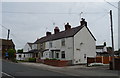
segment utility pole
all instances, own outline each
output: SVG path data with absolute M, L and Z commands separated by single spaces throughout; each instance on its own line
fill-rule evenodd
M 9 40 L 10 29 L 8 29 L 7 41 L 8 40 Z
M 110 16 L 111 28 L 111 34 L 112 46 L 112 61 L 113 71 L 115 69 L 115 65 L 114 52 L 114 44 L 113 31 L 113 25 L 112 14 L 112 10 L 110 10 Z

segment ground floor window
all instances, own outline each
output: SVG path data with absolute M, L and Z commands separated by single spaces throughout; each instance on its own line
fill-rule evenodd
M 24 56 L 25 58 L 25 53 Z
M 56 58 L 59 58 L 59 53 L 56 53 Z
M 54 58 L 54 52 L 52 50 L 51 54 L 52 53 L 51 57 Z
M 65 58 L 65 51 L 62 51 L 61 54 L 61 58 Z
M 38 57 L 38 53 L 36 53 L 36 57 Z
M 19 58 L 21 58 L 21 55 L 19 55 Z
M 43 52 L 41 52 L 41 57 L 43 57 Z

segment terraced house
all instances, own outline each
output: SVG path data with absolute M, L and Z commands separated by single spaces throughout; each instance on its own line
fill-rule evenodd
M 96 55 L 96 40 L 95 38 L 87 26 L 87 21 L 86 23 L 85 19 L 82 19 L 81 23 L 80 21 L 80 25 L 75 27 L 71 28 L 71 24 L 70 26 L 68 22 L 65 26 L 65 30 L 61 31 L 60 31 L 59 27 L 55 27 L 53 35 L 51 32 L 46 32 L 46 36 L 42 37 L 34 42 L 34 44 L 37 44 L 37 48 L 39 52 L 38 53 L 40 59 L 52 58 L 56 58 L 60 60 L 65 60 L 69 61 L 70 64 L 74 64 L 87 63 L 87 57 L 95 57 Z

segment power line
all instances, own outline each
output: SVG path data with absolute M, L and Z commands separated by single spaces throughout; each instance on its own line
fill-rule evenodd
M 101 21 L 99 20 L 105 18 L 108 13 L 106 14 L 105 14 L 101 16 L 100 17 L 95 19 L 90 23 L 88 24 L 92 24 L 91 25 L 99 21 Z
M 12 33 L 9 34 L 14 37 L 19 43 L 23 43 L 19 40 L 18 39 L 13 33 Z M 9 30 L 7 27 L 1 24 L 0 23 L 0 27 L 1 25 L 4 29 Z
M 43 13 L 37 12 L 15 12 L 5 11 L 1 12 L 4 13 L 12 13 L 25 14 L 81 14 L 79 13 L 74 12 L 70 13 L 56 13 L 44 12 Z M 84 12 L 84 14 L 99 14 L 104 13 L 106 12 Z
M 114 7 L 118 9 L 119 11 L 120 9 L 120 8 L 119 8 L 111 3 L 105 0 L 104 0 L 105 2 Z
M 4 26 L 1 24 L 0 23 L 1 26 L 7 30 L 8 30 L 8 28 Z

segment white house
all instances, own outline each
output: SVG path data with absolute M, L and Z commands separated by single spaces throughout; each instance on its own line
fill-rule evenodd
M 31 43 L 26 43 L 23 49 L 23 53 L 17 53 L 16 55 L 16 59 L 19 60 L 27 60 L 28 58 L 32 58 L 33 56 L 33 52 L 30 52 L 31 50 L 36 49 L 35 44 Z
M 96 47 L 96 51 L 97 55 L 103 55 L 108 53 L 106 45 L 106 43 L 105 41 L 103 45 L 97 45 Z
M 51 34 L 51 32 L 47 32 L 45 36 L 37 40 L 35 43 L 41 46 L 38 46 L 38 47 L 40 49 L 42 48 L 40 48 L 39 47 L 44 47 L 43 46 L 45 47 L 43 48 L 42 49 L 40 53 L 41 55 L 41 59 L 52 58 L 56 58 L 62 60 L 67 60 L 72 64 L 88 63 L 87 62 L 87 57 L 95 57 L 96 55 L 96 40 L 87 26 L 87 22 L 83 19 L 82 18 L 81 25 L 73 28 L 72 29 L 68 22 L 65 26 L 65 30 L 64 31 L 60 31 L 58 27 L 55 27 L 54 32 L 54 34 Z

